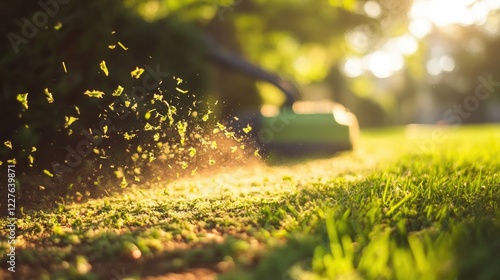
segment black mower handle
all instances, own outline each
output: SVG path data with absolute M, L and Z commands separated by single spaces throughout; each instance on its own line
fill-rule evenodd
M 228 67 L 240 71 L 257 79 L 265 81 L 272 84 L 282 91 L 285 94 L 286 98 L 284 106 L 290 106 L 300 97 L 300 93 L 297 87 L 293 82 L 283 79 L 278 75 L 267 71 L 256 65 L 249 62 L 240 56 L 236 55 L 236 54 L 224 51 L 220 48 L 213 38 L 205 34 L 203 40 L 208 50 L 208 57 L 214 62 L 222 66 Z

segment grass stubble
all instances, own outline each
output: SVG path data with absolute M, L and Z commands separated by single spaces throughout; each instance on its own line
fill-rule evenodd
M 0 271 L 0 279 L 302 279 L 498 279 L 500 275 L 500 160 L 500 137 L 498 125 L 444 129 L 443 138 L 422 150 L 418 144 L 430 131 L 421 131 L 421 139 L 410 139 L 401 128 L 365 131 L 358 150 L 329 158 L 302 160 L 296 163 L 264 164 L 239 162 L 236 166 L 160 183 L 148 188 L 135 187 L 106 197 L 78 203 L 59 204 L 56 208 L 25 210 L 17 221 L 16 272 Z M 8 244 L 3 237 L 0 243 L 0 255 L 5 268 Z M 0 236 L 7 236 L 6 228 L 2 227 Z M 7 218 L 1 218 L 4 226 Z

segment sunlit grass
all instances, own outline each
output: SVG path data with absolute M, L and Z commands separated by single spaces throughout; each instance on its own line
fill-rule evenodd
M 190 273 L 210 277 L 217 275 L 224 279 L 446 279 L 495 279 L 500 276 L 498 252 L 500 248 L 500 163 L 497 156 L 500 151 L 498 126 L 446 129 L 445 137 L 435 142 L 428 152 L 420 150 L 417 140 L 407 137 L 404 130 L 399 128 L 365 132 L 358 150 L 332 158 L 283 163 L 271 166 L 254 162 L 247 165 L 158 184 L 148 189 L 137 188 L 102 199 L 90 200 L 82 204 L 61 205 L 56 209 L 28 212 L 18 221 L 18 239 L 16 245 L 18 263 L 16 275 L 46 279 L 112 279 L 116 274 L 133 279 L 157 275 Z M 6 255 L 7 242 L 1 242 L 2 257 Z M 11 274 L 1 274 L 5 278 Z

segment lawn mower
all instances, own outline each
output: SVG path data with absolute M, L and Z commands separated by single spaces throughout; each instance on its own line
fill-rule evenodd
M 300 92 L 296 84 L 249 62 L 236 54 L 222 50 L 211 37 L 205 36 L 204 40 L 208 48 L 208 58 L 217 65 L 239 71 L 255 79 L 267 82 L 275 86 L 285 94 L 286 98 L 284 104 L 279 108 L 264 105 L 261 109 L 250 112 L 245 112 L 238 116 L 238 121 L 233 125 L 240 130 L 248 124 L 252 125 L 252 135 L 260 149 L 266 154 L 273 154 L 281 156 L 321 156 L 330 155 L 342 151 L 350 150 L 354 148 L 359 132 L 357 118 L 340 104 L 330 101 L 313 102 L 309 101 L 299 101 L 301 97 Z

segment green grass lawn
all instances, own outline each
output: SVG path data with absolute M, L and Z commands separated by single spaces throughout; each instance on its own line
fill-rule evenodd
M 306 160 L 296 164 L 284 163 L 271 165 L 254 164 L 229 171 L 173 181 L 151 189 L 134 189 L 103 199 L 90 200 L 80 204 L 61 205 L 56 209 L 26 211 L 17 222 L 16 273 L 1 270 L 0 279 L 214 279 L 414 279 L 500 279 L 500 126 L 479 126 L 443 129 L 428 127 L 405 128 L 365 131 L 356 151 L 325 159 Z M 2 226 L 0 247 L 2 266 L 6 268 L 7 230 Z M 2 225 L 8 222 L 2 217 Z

